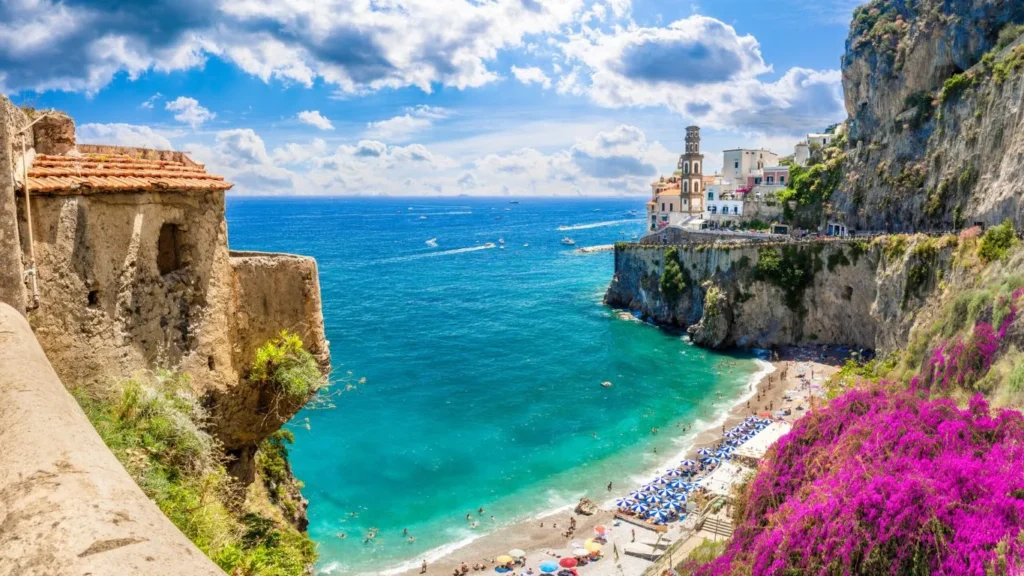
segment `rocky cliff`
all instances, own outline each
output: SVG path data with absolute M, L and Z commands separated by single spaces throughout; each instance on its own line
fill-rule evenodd
M 796 343 L 828 343 L 891 351 L 905 343 L 917 311 L 949 269 L 956 237 L 935 238 L 923 236 L 891 236 L 870 242 L 863 240 L 723 244 L 695 243 L 670 246 L 619 244 L 615 254 L 615 275 L 605 298 L 608 304 L 629 309 L 654 322 L 687 329 L 696 343 L 711 347 L 767 347 Z
M 1024 110 L 1021 105 L 1024 88 L 1024 40 L 1018 39 L 1024 19 L 1024 3 L 1014 0 L 875 0 L 855 10 L 842 67 L 849 136 L 843 181 L 831 198 L 830 215 L 858 229 L 908 231 L 961 228 L 976 221 L 994 224 L 1011 217 L 1019 227 L 1024 221 L 1019 192 L 1024 186 Z

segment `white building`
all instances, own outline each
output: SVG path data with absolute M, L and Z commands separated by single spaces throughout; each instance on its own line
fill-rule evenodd
M 835 138 L 835 134 L 827 133 L 811 133 L 807 135 L 807 142 L 810 147 L 814 147 L 823 148 L 829 146 Z
M 715 218 L 718 217 L 734 217 L 739 218 L 743 213 L 743 206 L 744 202 L 741 194 L 723 191 L 721 183 L 707 186 L 705 204 L 704 219 L 709 221 L 724 220 L 724 218 Z
M 778 166 L 779 156 L 771 151 L 760 149 L 734 149 L 723 151 L 723 177 L 730 183 L 726 185 L 732 189 L 747 187 L 751 184 L 748 181 L 766 167 Z
M 810 149 L 808 143 L 805 141 L 801 141 L 796 144 L 794 148 L 794 156 L 793 154 L 794 163 L 800 166 L 807 166 L 810 156 Z

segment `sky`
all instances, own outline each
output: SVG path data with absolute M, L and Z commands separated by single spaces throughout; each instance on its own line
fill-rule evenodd
M 839 68 L 855 0 L 288 0 L 0 0 L 0 91 L 19 104 L 63 110 L 76 119 L 78 141 L 183 150 L 235 184 L 232 195 L 559 195 L 564 196 L 647 195 L 657 175 L 671 173 L 682 149 L 686 125 L 700 125 L 706 173 L 720 168 L 722 149 L 762 146 L 786 155 L 804 135 L 845 119 Z

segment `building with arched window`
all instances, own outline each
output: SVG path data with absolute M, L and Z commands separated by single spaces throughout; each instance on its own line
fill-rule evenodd
M 684 153 L 680 155 L 675 173 L 669 177 L 662 177 L 652 184 L 652 198 L 647 204 L 647 227 L 649 231 L 655 231 L 665 226 L 683 224 L 695 218 L 700 218 L 705 209 L 704 192 L 706 178 L 703 176 L 704 158 L 700 151 L 700 129 L 696 126 L 691 126 L 686 129 Z

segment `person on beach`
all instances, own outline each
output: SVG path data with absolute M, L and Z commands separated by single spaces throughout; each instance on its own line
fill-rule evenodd
M 408 544 L 409 542 L 411 544 L 415 542 L 415 537 L 411 536 L 409 536 L 408 540 Z
M 403 530 L 403 536 L 408 536 L 408 529 L 406 528 L 404 529 Z
M 636 534 L 635 529 L 631 529 L 631 542 L 633 542 L 635 543 L 636 538 Z
M 613 487 L 613 483 L 610 481 L 607 486 L 607 491 L 610 492 L 611 492 Z
M 427 571 L 427 562 L 424 558 L 422 561 L 420 574 L 425 574 Z
M 482 507 L 481 506 L 478 510 L 478 514 L 481 515 L 485 514 L 484 513 L 484 508 Z
M 469 522 L 473 521 L 472 520 L 472 515 L 467 513 L 466 517 L 466 521 Z

